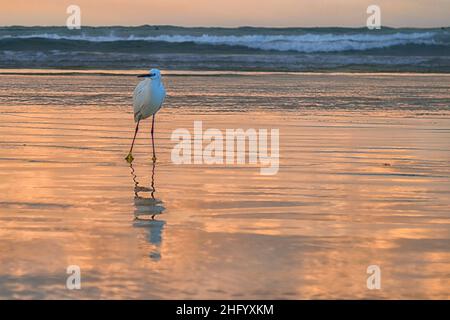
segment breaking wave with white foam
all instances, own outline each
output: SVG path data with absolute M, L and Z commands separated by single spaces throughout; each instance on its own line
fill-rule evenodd
M 87 34 L 73 35 L 63 35 L 54 33 L 50 33 L 25 35 L 3 35 L 0 40 L 9 39 L 41 39 L 75 41 L 102 42 L 126 42 L 133 41 L 156 42 L 164 42 L 181 44 L 186 43 L 192 43 L 204 45 L 216 45 L 237 46 L 268 51 L 291 51 L 307 53 L 322 52 L 361 51 L 403 45 L 435 45 L 441 43 L 435 38 L 436 32 L 420 32 L 406 33 L 400 32 L 388 34 L 361 34 L 357 33 L 347 34 L 320 34 L 308 33 L 300 35 L 260 35 L 256 34 L 250 35 L 211 35 L 207 34 L 197 35 L 170 35 L 140 36 L 129 35 L 127 36 L 117 36 L 112 32 L 108 35 L 91 35 Z
M 369 30 L 365 28 L 254 28 L 250 27 L 234 28 L 187 28 L 171 26 L 157 26 L 123 27 L 84 27 L 80 30 L 69 30 L 64 27 L 0 27 L 0 68 L 56 68 L 60 67 L 91 68 L 138 68 L 154 65 L 164 68 L 215 70 L 308 71 L 360 69 L 372 71 L 401 71 L 450 72 L 450 28 L 435 28 L 431 29 L 385 28 L 378 30 Z

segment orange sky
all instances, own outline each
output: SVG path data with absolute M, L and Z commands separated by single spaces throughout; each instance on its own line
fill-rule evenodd
M 366 11 L 367 6 L 371 4 L 378 4 L 382 11 L 382 24 L 392 26 L 406 26 L 419 27 L 446 26 L 450 25 L 450 0 L 264 0 L 107 0 L 0 0 L 0 25 L 64 25 L 67 17 L 66 7 L 71 4 L 76 4 L 80 6 L 82 11 L 82 25 L 124 25 L 165 24 L 189 26 L 240 26 L 244 25 L 263 26 L 360 26 L 365 25 L 367 16 Z

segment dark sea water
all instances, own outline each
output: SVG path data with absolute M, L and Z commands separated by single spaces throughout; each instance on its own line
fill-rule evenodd
M 379 30 L 369 30 L 365 28 L 255 28 L 251 27 L 231 28 L 187 28 L 171 26 L 118 27 L 83 27 L 79 30 L 70 30 L 64 27 L 0 27 L 0 68 L 94 68 L 109 69 L 158 67 L 163 69 L 192 70 L 236 70 L 259 71 L 361 71 L 394 72 L 450 72 L 450 28 L 418 29 L 396 29 L 385 27 Z

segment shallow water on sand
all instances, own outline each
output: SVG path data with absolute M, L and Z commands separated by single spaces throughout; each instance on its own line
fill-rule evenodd
M 171 76 L 164 78 L 169 97 L 156 119 L 156 144 L 158 160 L 154 167 L 151 161 L 150 121 L 143 122 L 135 150 L 132 168 L 124 161 L 134 128 L 130 99 L 137 79 L 129 76 L 62 75 L 0 75 L 0 298 L 355 298 L 450 298 L 450 77 L 434 75 L 271 75 L 262 76 Z M 256 165 L 175 165 L 170 161 L 172 131 L 178 128 L 193 130 L 193 120 L 203 120 L 203 128 L 280 128 L 280 169 L 277 175 L 261 176 Z M 80 265 L 82 290 L 66 290 L 67 265 Z M 379 265 L 382 273 L 381 290 L 367 290 L 368 265 Z

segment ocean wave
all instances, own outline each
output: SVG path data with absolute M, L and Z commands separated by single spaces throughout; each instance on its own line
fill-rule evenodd
M 53 33 L 49 33 L 18 35 L 6 35 L 0 36 L 0 40 L 29 39 L 39 39 L 52 40 L 98 42 L 98 43 L 111 42 L 128 42 L 132 41 L 155 42 L 161 42 L 181 44 L 190 44 L 192 43 L 200 45 L 239 47 L 267 51 L 290 51 L 303 53 L 326 52 L 361 51 L 386 48 L 403 45 L 448 45 L 437 38 L 435 32 L 401 32 L 385 34 L 352 33 L 346 34 L 335 34 L 331 33 L 323 34 L 308 33 L 299 35 L 270 35 L 264 34 L 242 35 L 211 35 L 207 34 L 197 35 L 176 35 L 167 34 L 147 36 L 118 35 L 111 32 L 107 35 L 91 35 L 87 34 L 69 35 Z
M 417 29 L 399 28 L 384 28 L 370 31 L 366 28 L 254 28 L 250 27 L 234 28 L 187 28 L 170 26 L 110 27 L 84 27 L 80 30 L 69 30 L 64 27 L 0 27 L 0 68 L 70 68 L 119 69 L 147 69 L 150 65 L 169 70 L 226 70 L 269 71 L 327 71 L 358 70 L 384 72 L 450 72 L 450 28 Z

